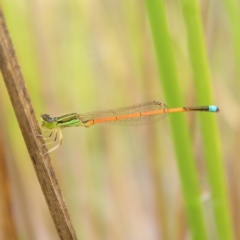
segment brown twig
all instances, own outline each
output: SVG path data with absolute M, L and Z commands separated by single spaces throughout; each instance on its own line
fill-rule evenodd
M 36 135 L 40 134 L 40 130 L 30 98 L 26 88 L 20 68 L 17 61 L 11 40 L 7 29 L 2 11 L 0 8 L 0 66 L 5 83 L 17 118 L 23 136 L 36 173 L 44 195 L 56 227 L 60 238 L 65 240 L 70 239 L 77 239 L 74 229 L 72 225 L 66 205 L 61 193 L 53 168 L 51 164 L 49 155 L 44 155 L 43 151 L 47 152 L 47 149 L 42 147 L 43 139 Z

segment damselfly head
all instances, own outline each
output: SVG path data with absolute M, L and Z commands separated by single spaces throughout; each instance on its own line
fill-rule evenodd
M 41 122 L 41 126 L 44 127 L 49 128 L 47 129 L 52 129 L 56 127 L 57 123 L 58 122 L 54 119 L 56 118 L 51 117 L 47 114 L 43 114 L 40 116 Z

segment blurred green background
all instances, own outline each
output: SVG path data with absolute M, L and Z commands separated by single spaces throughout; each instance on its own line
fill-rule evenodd
M 94 0 L 62 1 L 18 0 L 2 0 L 1 3 L 20 65 L 37 115 L 45 113 L 55 116 L 74 112 L 81 113 L 118 108 L 154 100 L 166 102 L 162 88 L 145 3 L 139 0 L 104 1 Z M 51 154 L 53 164 L 76 231 L 79 239 L 122 239 L 126 240 L 165 239 L 190 239 L 184 208 L 174 146 L 169 121 L 166 119 L 150 126 L 132 127 L 116 127 L 105 124 L 100 124 L 87 129 L 83 128 L 70 128 L 62 130 L 65 141 L 61 148 Z M 221 152 L 227 180 L 231 214 L 236 239 L 240 238 L 239 222 L 240 214 L 239 202 L 240 198 L 238 175 L 240 175 L 239 154 L 240 125 L 239 96 L 239 65 L 236 59 L 240 59 L 236 45 L 236 27 L 233 23 L 227 1 L 210 1 L 200 0 L 201 16 L 213 90 L 214 102 L 202 102 L 201 105 L 218 105 L 221 110 L 216 116 L 218 128 L 220 132 Z M 0 80 L 0 126 L 10 179 L 13 212 L 19 239 L 57 239 L 58 237 L 21 135 L 4 83 Z M 186 106 L 197 106 L 183 15 L 179 1 L 165 1 L 167 19 L 176 62 L 181 91 Z M 200 113 L 186 113 L 195 161 L 197 167 L 207 228 L 210 239 L 216 239 L 213 215 L 209 198 L 209 186 L 204 161 L 202 134 L 198 117 Z

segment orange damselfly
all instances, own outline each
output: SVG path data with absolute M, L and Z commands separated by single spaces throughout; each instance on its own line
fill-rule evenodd
M 216 106 L 211 105 L 211 106 L 186 107 L 172 108 L 168 108 L 166 104 L 161 102 L 153 101 L 147 103 L 135 105 L 134 106 L 124 107 L 112 110 L 102 111 L 93 112 L 85 114 L 72 113 L 57 117 L 51 117 L 47 114 L 41 115 L 41 125 L 46 129 L 50 130 L 50 134 L 44 139 L 51 138 L 53 135 L 54 137 L 53 141 L 45 144 L 46 145 L 56 142 L 58 138 L 59 140 L 57 145 L 50 149 L 47 153 L 49 153 L 55 150 L 60 147 L 63 142 L 61 128 L 70 127 L 76 127 L 80 126 L 87 127 L 100 123 L 108 123 L 118 125 L 127 125 L 132 126 L 148 124 L 158 121 L 166 117 L 168 113 L 178 112 L 197 111 L 214 112 L 218 112 L 219 108 Z

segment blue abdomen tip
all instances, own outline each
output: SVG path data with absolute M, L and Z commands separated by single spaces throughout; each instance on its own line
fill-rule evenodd
M 218 112 L 219 110 L 217 106 L 211 105 L 213 106 L 209 106 L 209 112 Z

